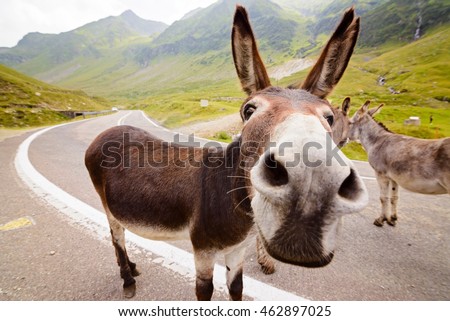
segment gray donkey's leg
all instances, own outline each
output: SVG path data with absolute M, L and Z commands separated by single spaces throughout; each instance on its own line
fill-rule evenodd
M 387 177 L 383 175 L 377 173 L 377 181 L 379 185 L 380 192 L 381 210 L 381 215 L 374 221 L 374 225 L 379 226 L 383 226 L 384 221 L 388 219 L 389 217 L 389 220 L 391 215 L 390 210 L 391 210 L 390 193 L 390 182 L 391 180 Z
M 387 219 L 387 223 L 392 226 L 395 226 L 397 219 L 397 212 L 398 192 L 398 185 L 394 180 L 390 180 L 390 188 L 391 198 L 390 196 L 391 204 L 391 214 L 390 218 Z

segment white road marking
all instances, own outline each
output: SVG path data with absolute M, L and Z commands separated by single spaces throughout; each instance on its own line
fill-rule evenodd
M 32 164 L 28 156 L 29 147 L 34 140 L 41 135 L 55 128 L 69 125 L 74 123 L 67 123 L 46 128 L 31 135 L 26 139 L 22 143 L 19 147 L 15 159 L 15 164 L 16 170 L 19 176 L 30 188 L 34 193 L 79 224 L 94 232 L 99 239 L 103 239 L 109 237 L 109 227 L 105 214 L 92 207 L 66 192 L 51 182 L 39 172 L 36 169 Z M 192 254 L 173 246 L 163 242 L 148 240 L 128 232 L 127 239 L 137 245 L 163 258 L 152 261 L 168 268 L 173 271 L 191 279 L 195 279 L 195 268 Z M 248 276 L 244 276 L 244 294 L 256 300 L 269 301 L 298 301 L 306 299 L 289 292 L 285 291 L 259 281 Z M 214 282 L 217 290 L 226 291 L 226 282 L 225 278 L 226 272 L 224 266 L 216 265 L 214 273 Z
M 148 122 L 154 126 L 162 129 L 168 132 L 172 133 L 176 135 L 182 135 L 187 137 L 190 136 L 182 133 L 171 131 L 168 129 L 164 127 L 157 124 L 153 121 L 146 115 L 144 111 L 141 110 L 141 112 L 143 116 Z M 202 138 L 195 136 L 195 139 L 198 141 L 202 141 L 205 143 L 211 142 L 220 144 L 221 145 L 225 148 L 228 144 L 221 142 L 204 138 Z
M 168 131 L 169 131 L 168 129 L 159 125 L 149 118 L 143 110 L 141 110 L 141 113 L 144 118 L 150 123 L 154 126 L 165 130 Z
M 131 111 L 129 112 L 118 120 L 117 125 L 119 126 L 123 125 L 123 123 L 125 119 L 126 118 L 132 113 Z
M 365 164 L 369 164 L 368 163 L 367 161 L 356 160 L 352 160 L 353 162 L 357 162 Z

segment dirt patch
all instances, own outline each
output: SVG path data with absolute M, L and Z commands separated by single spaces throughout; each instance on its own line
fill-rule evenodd
M 273 67 L 269 69 L 269 73 L 271 77 L 277 80 L 279 80 L 283 78 L 291 75 L 295 73 L 308 68 L 313 65 L 315 61 L 311 59 L 296 59 L 289 61 L 281 65 Z

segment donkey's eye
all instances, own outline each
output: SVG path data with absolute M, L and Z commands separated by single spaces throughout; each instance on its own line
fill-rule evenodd
M 252 104 L 248 104 L 244 106 L 243 115 L 244 116 L 244 120 L 248 120 L 251 116 L 256 110 L 256 107 Z
M 334 123 L 334 116 L 332 115 L 326 115 L 328 116 L 324 116 L 330 126 L 332 126 Z

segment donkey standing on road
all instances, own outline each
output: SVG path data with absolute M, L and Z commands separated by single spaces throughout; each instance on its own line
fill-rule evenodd
M 380 188 L 381 214 L 373 223 L 377 226 L 383 226 L 384 220 L 393 227 L 396 223 L 397 217 L 398 185 L 413 192 L 425 194 L 441 194 L 450 193 L 450 138 L 436 139 L 420 139 L 393 133 L 386 129 L 384 125 L 375 121 L 373 117 L 383 105 L 370 110 L 368 108 L 370 102 L 368 100 L 355 114 L 350 121 L 349 140 L 359 140 L 367 153 L 369 162 L 375 171 L 377 180 Z
M 329 137 L 334 118 L 331 105 L 324 99 L 341 78 L 352 53 L 359 30 L 359 19 L 355 19 L 353 9 L 348 10 L 324 50 L 323 54 L 302 85 L 286 89 L 271 86 L 266 70 L 259 55 L 246 10 L 237 5 L 232 32 L 233 56 L 237 72 L 243 88 L 249 96 L 244 102 L 240 111 L 244 124 L 240 138 L 225 148 L 187 147 L 180 144 L 164 142 L 144 130 L 129 126 L 119 126 L 106 130 L 95 139 L 86 152 L 85 163 L 93 183 L 102 201 L 109 223 L 126 297 L 133 297 L 136 289 L 134 276 L 139 274 L 134 263 L 130 261 L 125 248 L 124 228 L 144 237 L 159 240 L 187 238 L 192 241 L 196 271 L 196 295 L 199 300 L 210 300 L 213 293 L 213 270 L 219 254 L 225 255 L 227 285 L 232 300 L 241 300 L 243 288 L 242 278 L 244 254 L 248 239 L 256 233 L 269 254 L 279 260 L 300 266 L 321 267 L 331 262 L 336 244 L 336 237 L 341 217 L 345 214 L 358 211 L 367 205 L 368 197 L 366 188 L 351 162 L 338 150 Z

